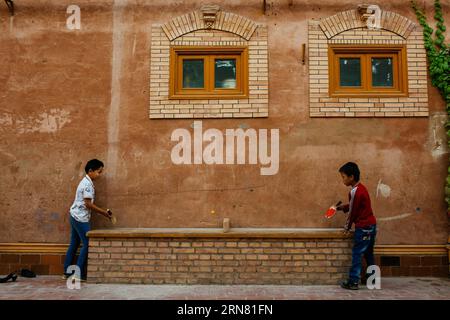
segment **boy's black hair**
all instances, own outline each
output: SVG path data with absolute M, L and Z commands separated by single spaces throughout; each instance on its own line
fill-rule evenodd
M 94 171 L 100 168 L 104 167 L 104 166 L 103 162 L 97 159 L 93 159 L 88 161 L 85 167 L 85 170 L 86 174 L 89 173 L 90 170 Z
M 339 169 L 339 172 L 343 173 L 350 177 L 351 176 L 353 176 L 355 181 L 358 182 L 360 179 L 360 171 L 356 163 L 350 162 L 349 162 L 345 164 Z

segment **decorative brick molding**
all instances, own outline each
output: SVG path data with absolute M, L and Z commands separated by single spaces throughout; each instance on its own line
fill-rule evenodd
M 22 269 L 28 269 L 34 272 L 38 275 L 61 275 L 63 272 L 63 268 L 66 252 L 68 248 L 68 244 L 44 243 L 0 243 L 0 275 L 8 274 Z
M 179 17 L 177 17 L 166 23 L 161 26 L 165 34 L 170 41 L 172 41 L 181 36 L 194 31 L 205 29 L 213 29 L 232 33 L 237 35 L 248 41 L 249 41 L 258 26 L 256 23 L 244 17 L 232 13 L 220 11 L 216 12 L 215 21 L 209 27 L 203 18 L 202 8 L 200 11 L 195 11 Z
M 343 32 L 353 29 L 366 28 L 366 23 L 360 17 L 358 10 L 348 10 L 350 11 L 345 11 L 321 20 L 319 26 L 327 38 L 330 39 Z M 416 24 L 407 18 L 396 13 L 382 10 L 380 23 L 381 29 L 389 31 L 398 35 L 404 39 L 407 39 L 410 34 L 415 28 Z
M 309 48 L 310 117 L 425 117 L 429 116 L 427 84 L 427 65 L 422 30 L 410 20 L 395 13 L 386 11 L 381 11 L 381 29 L 368 29 L 360 18 L 358 10 L 349 10 L 318 21 L 314 20 L 309 20 L 309 34 L 308 38 Z M 329 75 L 328 46 L 337 44 L 354 45 L 405 45 L 407 54 L 407 82 L 408 92 L 407 96 L 397 97 L 330 97 L 329 90 Z
M 150 100 L 149 115 L 150 119 L 184 118 L 245 118 L 268 117 L 268 41 L 267 26 L 256 23 L 244 17 L 231 13 L 221 11 L 217 12 L 213 23 L 209 27 L 204 20 L 202 11 L 195 11 L 172 20 L 162 25 L 152 24 L 150 75 Z M 170 53 L 170 46 L 248 46 L 249 97 L 245 99 L 213 99 L 197 100 L 169 99 Z

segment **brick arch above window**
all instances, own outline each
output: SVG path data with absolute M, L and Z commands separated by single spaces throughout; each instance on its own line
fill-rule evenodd
M 368 28 L 367 22 L 362 21 L 364 9 L 360 10 L 350 10 L 317 20 L 313 19 L 308 22 L 309 97 L 311 117 L 428 117 L 429 113 L 427 65 L 422 28 L 401 15 L 386 11 L 381 11 L 380 29 Z M 379 65 L 386 62 L 393 67 L 389 73 L 389 66 L 384 69 L 390 76 L 384 79 L 388 82 L 380 82 L 380 78 L 373 77 L 373 63 Z M 355 64 L 341 73 L 341 61 L 346 65 L 351 59 Z M 355 79 L 347 76 L 356 75 Z
M 252 36 L 258 26 L 258 24 L 248 18 L 229 12 L 217 11 L 214 22 L 209 28 L 203 17 L 203 13 L 200 11 L 194 11 L 175 18 L 162 25 L 162 29 L 170 41 L 172 41 L 179 37 L 191 32 L 204 29 L 210 29 L 228 32 L 238 35 L 248 41 Z
M 222 11 L 216 5 L 203 6 L 198 10 L 175 18 L 163 24 L 152 24 L 150 58 L 150 98 L 149 115 L 150 119 L 189 118 L 268 118 L 269 85 L 268 76 L 269 69 L 268 38 L 268 29 L 265 23 L 256 23 L 242 16 Z M 235 86 L 216 86 L 215 78 L 216 70 L 214 61 L 223 59 L 236 61 Z M 196 75 L 204 80 L 197 83 L 195 88 L 183 85 L 183 61 L 191 60 L 203 61 L 197 68 L 204 72 L 195 71 Z M 233 84 L 232 80 L 227 84 Z
M 357 9 L 337 13 L 334 15 L 321 20 L 319 24 L 320 28 L 329 40 L 343 32 L 354 29 L 360 28 L 364 28 L 368 25 L 360 17 Z M 413 30 L 414 31 L 416 24 L 407 18 L 396 13 L 382 10 L 380 23 L 381 29 L 395 33 L 406 40 Z

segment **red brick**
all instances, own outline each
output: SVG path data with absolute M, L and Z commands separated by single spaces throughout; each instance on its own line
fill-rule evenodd
M 38 275 L 49 275 L 49 271 L 50 267 L 47 265 L 31 265 L 31 266 L 30 270 L 37 274 Z
M 92 272 L 91 271 L 93 272 L 98 271 L 99 267 L 98 266 L 88 265 L 88 272 Z
M 422 256 L 421 259 L 421 265 L 424 266 L 441 266 L 442 260 L 443 259 L 439 256 Z
M 381 274 L 382 278 L 384 276 L 388 277 L 392 276 L 392 269 L 390 268 L 393 268 L 388 266 L 384 266 L 382 267 L 381 268 Z
M 20 256 L 17 254 L 1 254 L 0 257 L 0 262 L 5 263 L 19 263 L 20 259 Z
M 432 267 L 432 276 L 435 277 L 448 277 L 449 275 L 449 267 L 447 266 L 436 266 Z
M 122 243 L 122 247 L 133 247 L 134 245 L 135 244 L 131 241 L 125 241 Z M 147 243 L 147 247 L 148 245 L 148 244 L 151 242 Z
M 149 253 L 172 253 L 172 248 L 153 248 L 148 250 Z M 174 251 L 177 248 L 173 248 Z M 193 248 L 192 250 L 194 250 Z
M 22 254 L 20 258 L 20 263 L 29 264 L 40 264 L 41 260 L 41 256 L 40 255 L 28 254 Z
M 214 242 L 203 242 L 203 247 L 214 247 Z
M 195 249 L 193 248 L 174 248 L 173 251 L 173 253 L 194 253 L 195 251 Z
M 59 275 L 63 274 L 64 270 L 64 266 L 62 265 L 50 265 L 49 268 L 49 274 L 52 275 Z
M 47 265 L 45 264 L 52 265 L 61 265 L 61 255 L 41 255 L 41 264 Z
M 149 252 L 149 248 L 145 247 L 132 247 L 128 248 L 113 248 L 109 251 L 117 253 L 120 252 L 137 253 L 147 253 Z M 156 249 L 151 251 L 156 252 L 157 252 Z M 116 249 L 113 251 L 111 250 Z
M 400 276 L 409 276 L 410 274 L 410 267 L 399 267 L 394 266 L 390 267 L 391 271 L 391 275 L 395 277 Z
M 10 266 L 7 264 L 0 264 L 0 274 L 3 275 L 9 274 L 11 272 L 10 270 Z
M 169 242 L 163 242 L 160 241 L 156 242 L 156 247 L 161 248 L 165 248 L 169 247 Z
M 410 275 L 412 276 L 427 277 L 432 276 L 432 271 L 431 267 L 427 266 L 423 266 L 421 267 L 410 267 Z
M 420 266 L 420 257 L 418 256 L 401 256 L 401 257 L 400 265 L 403 267 L 416 266 Z
M 189 242 L 181 242 L 180 245 L 180 247 L 191 247 L 191 243 Z
M 215 248 L 195 248 L 195 253 L 200 253 L 198 254 L 205 253 L 203 254 L 212 253 L 217 253 L 218 250 Z

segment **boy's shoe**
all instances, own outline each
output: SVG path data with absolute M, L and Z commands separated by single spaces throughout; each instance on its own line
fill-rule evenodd
M 69 277 L 73 275 L 73 273 L 63 273 L 62 278 L 63 280 L 67 280 Z
M 352 290 L 357 290 L 359 289 L 358 284 L 359 283 L 355 283 L 349 280 L 348 280 L 341 282 L 341 287 L 345 289 Z
M 77 276 L 73 276 L 75 277 L 73 278 L 75 281 L 86 282 L 86 278 L 85 277 L 81 277 L 81 278 Z
M 78 280 L 82 282 L 86 282 L 86 278 L 85 277 L 81 277 L 81 278 L 75 275 L 73 278 L 73 280 Z M 66 280 L 74 274 L 64 273 L 62 277 L 63 280 Z
M 372 274 L 367 274 L 363 277 L 361 277 L 361 284 L 365 286 L 367 285 L 367 281 L 368 279 L 371 275 Z

